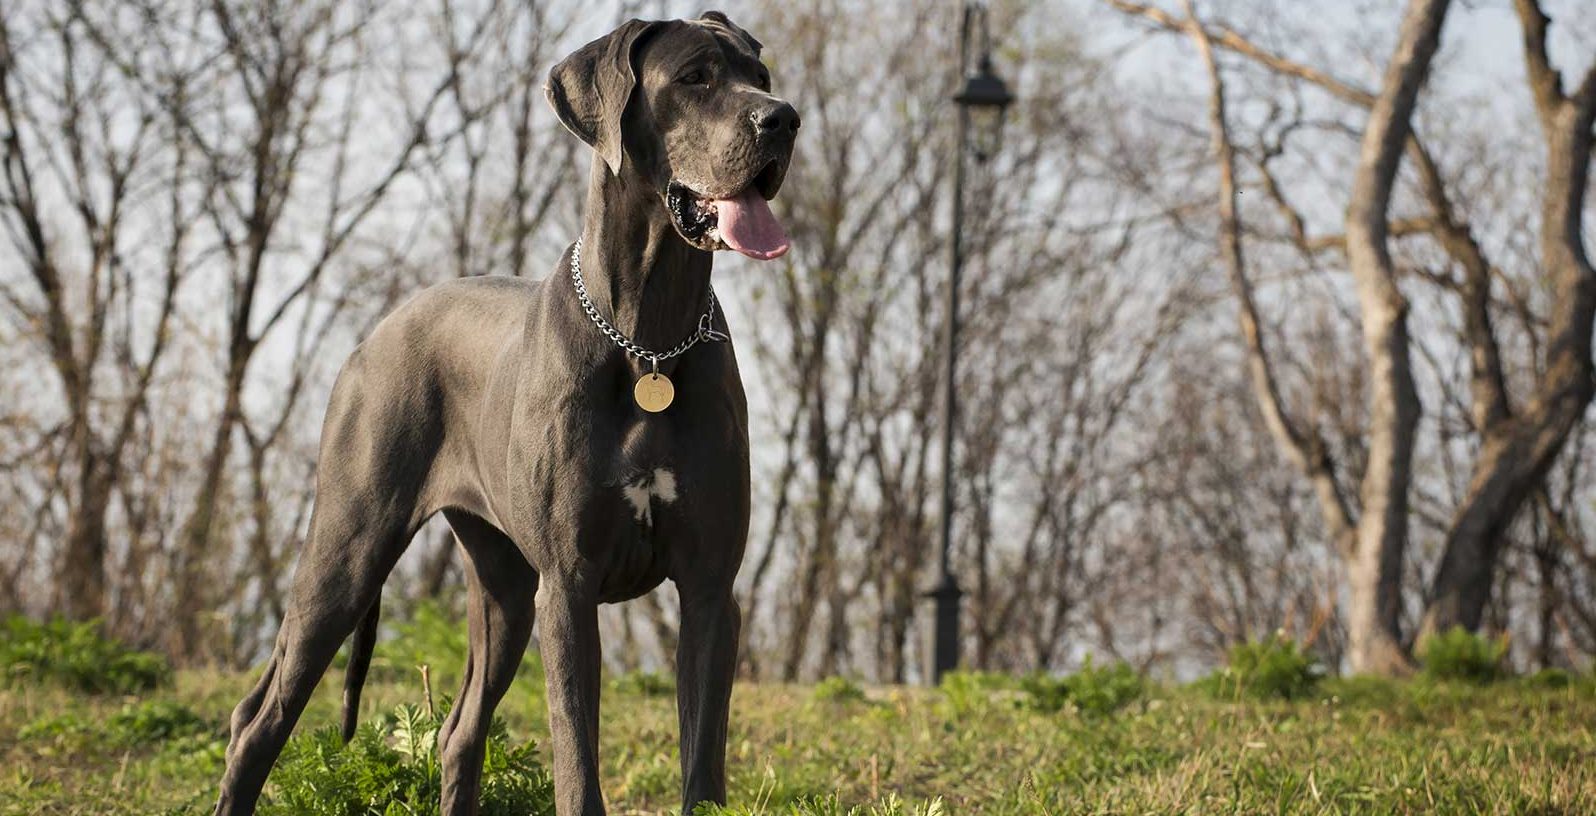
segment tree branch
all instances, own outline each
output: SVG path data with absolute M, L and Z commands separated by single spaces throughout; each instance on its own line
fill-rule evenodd
M 1226 118 L 1225 85 L 1207 33 L 1197 17 L 1191 0 L 1182 0 L 1188 16 L 1186 30 L 1196 44 L 1210 79 L 1210 124 L 1219 173 L 1220 250 L 1238 303 L 1238 317 L 1247 349 L 1254 394 L 1269 430 L 1286 455 L 1314 484 L 1331 537 L 1343 550 L 1350 545 L 1353 526 L 1350 508 L 1334 476 L 1334 467 L 1323 440 L 1305 433 L 1288 416 L 1274 370 L 1270 364 L 1244 256 L 1235 175 L 1235 153 Z

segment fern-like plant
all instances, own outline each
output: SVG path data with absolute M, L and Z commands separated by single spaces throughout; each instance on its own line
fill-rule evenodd
M 429 713 L 419 705 L 402 704 L 389 714 L 359 728 L 350 744 L 344 745 L 335 727 L 329 726 L 290 740 L 272 776 L 272 783 L 258 812 L 264 816 L 424 816 L 439 813 L 442 784 L 436 745 L 438 729 L 446 712 Z M 480 812 L 485 816 L 526 816 L 554 813 L 552 780 L 538 759 L 534 743 L 511 744 L 503 721 L 495 720 L 490 730 L 484 764 Z

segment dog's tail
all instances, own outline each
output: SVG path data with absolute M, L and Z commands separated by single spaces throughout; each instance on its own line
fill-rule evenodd
M 372 603 L 352 635 L 346 671 L 342 704 L 341 727 L 342 738 L 346 743 L 353 739 L 358 721 L 360 697 L 369 668 L 376 639 L 380 614 L 381 600 L 380 595 Z

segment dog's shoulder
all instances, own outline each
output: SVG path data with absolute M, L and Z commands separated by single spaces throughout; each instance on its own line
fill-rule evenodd
M 474 315 L 485 318 L 490 316 L 512 312 L 522 314 L 538 295 L 543 282 L 508 276 L 477 276 L 447 280 L 430 286 L 417 293 L 395 311 L 396 316 L 402 313 L 427 320 L 453 315 Z
M 478 338 L 491 345 L 525 320 L 538 297 L 543 282 L 505 276 L 483 276 L 448 280 L 429 286 L 413 295 L 384 317 L 362 343 L 360 351 L 368 356 L 378 353 L 428 357 L 460 348 L 478 345 L 472 338 Z

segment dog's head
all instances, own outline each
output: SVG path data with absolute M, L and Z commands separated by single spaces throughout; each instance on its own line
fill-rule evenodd
M 552 69 L 546 87 L 547 97 L 564 126 L 593 148 L 614 174 L 633 170 L 653 187 L 676 230 L 687 243 L 704 250 L 732 249 L 759 260 L 779 257 L 789 249 L 786 234 L 766 203 L 779 191 L 791 157 L 800 117 L 789 103 L 771 94 L 771 74 L 759 60 L 760 43 L 720 12 L 709 12 L 697 21 L 632 21 L 579 49 Z

